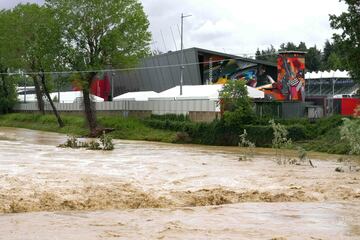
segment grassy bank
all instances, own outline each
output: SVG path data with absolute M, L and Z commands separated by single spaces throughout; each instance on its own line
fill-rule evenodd
M 12 127 L 55 132 L 71 135 L 85 136 L 88 132 L 84 118 L 81 116 L 66 115 L 62 116 L 64 122 L 66 126 L 63 129 L 58 127 L 55 117 L 51 115 L 27 114 L 21 113 L 16 113 L 14 114 L 0 115 L 0 126 L 5 127 Z M 100 125 L 107 128 L 113 128 L 116 130 L 110 134 L 111 136 L 116 139 L 141 140 L 167 142 L 174 142 L 176 139 L 176 133 L 172 131 L 168 130 L 155 129 L 147 126 L 140 120 L 131 118 L 124 118 L 117 116 L 98 116 L 98 120 Z
M 165 142 L 170 143 L 191 143 L 208 145 L 229 146 L 237 146 L 239 141 L 239 135 L 246 129 L 250 140 L 255 143 L 257 147 L 271 147 L 271 143 L 273 136 L 272 130 L 267 120 L 257 120 L 253 125 L 233 126 L 227 126 L 221 121 L 216 121 L 212 123 L 195 123 L 182 116 L 154 116 L 151 118 L 143 120 L 132 118 L 123 118 L 119 116 L 98 116 L 98 121 L 101 126 L 116 129 L 110 135 L 116 139 L 141 140 Z M 293 147 L 301 146 L 310 151 L 322 152 L 336 154 L 347 154 L 349 151 L 349 146 L 346 142 L 341 141 L 339 128 L 342 123 L 342 116 L 334 116 L 334 117 L 322 119 L 315 122 L 310 122 L 304 119 L 280 121 L 286 127 L 289 132 L 289 137 L 294 141 Z M 47 115 L 16 113 L 18 114 L 9 114 L 0 116 L 0 126 L 7 127 L 27 128 L 30 129 L 57 132 L 65 134 L 82 136 L 87 134 L 88 130 L 83 117 L 81 116 L 66 115 L 62 116 L 67 127 L 59 129 L 54 115 Z
M 173 116 L 154 116 L 153 118 L 143 120 L 150 127 L 158 129 L 165 129 L 180 132 L 186 132 L 189 136 L 189 142 L 198 144 L 213 145 L 237 146 L 239 142 L 239 136 L 246 129 L 250 141 L 256 144 L 257 147 L 263 147 L 268 148 L 272 146 L 273 130 L 269 123 L 269 119 L 256 119 L 250 124 L 239 124 L 240 121 L 236 121 L 236 124 L 229 125 L 222 121 L 215 121 L 211 123 L 194 123 L 185 118 L 177 118 Z M 292 139 L 294 148 L 300 146 L 309 151 L 315 151 L 336 154 L 346 154 L 350 151 L 350 147 L 348 143 L 341 140 L 340 131 L 340 127 L 343 123 L 342 116 L 333 116 L 328 118 L 324 118 L 311 123 L 308 119 L 280 120 L 275 121 L 285 126 L 289 133 L 288 137 Z

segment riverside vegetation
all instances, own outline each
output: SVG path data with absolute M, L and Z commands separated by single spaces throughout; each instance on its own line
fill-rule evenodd
M 268 119 L 257 119 L 251 124 L 245 124 L 241 126 L 231 127 L 222 120 L 217 120 L 211 123 L 196 123 L 192 122 L 185 116 L 166 115 L 164 116 L 153 116 L 144 120 L 129 118 L 124 118 L 117 116 L 99 116 L 99 122 L 103 127 L 112 128 L 115 130 L 108 135 L 115 139 L 120 139 L 154 141 L 173 143 L 189 143 L 209 145 L 232 146 L 238 146 L 241 141 L 240 136 L 246 129 L 246 139 L 258 147 L 272 147 L 272 141 L 274 137 L 273 130 Z M 301 147 L 307 151 L 314 151 L 338 154 L 358 153 L 351 148 L 357 148 L 358 144 L 356 132 L 350 129 L 360 129 L 360 121 L 355 119 L 343 120 L 342 116 L 334 116 L 328 118 L 320 119 L 315 122 L 311 122 L 305 119 L 291 120 L 275 120 L 274 123 L 279 123 L 283 125 L 288 132 L 287 138 L 292 139 L 293 144 L 289 147 L 294 149 Z M 88 133 L 85 120 L 82 116 L 68 115 L 63 116 L 66 127 L 62 128 L 58 128 L 56 118 L 51 115 L 16 113 L 14 114 L 0 115 L 0 126 L 5 127 L 16 127 L 55 132 L 71 135 L 84 136 Z
M 64 144 L 59 145 L 59 147 L 64 148 L 71 148 L 75 149 L 80 148 L 84 148 L 88 150 L 100 150 L 109 151 L 114 150 L 114 145 L 111 137 L 105 133 L 105 130 L 102 135 L 98 138 L 100 140 L 94 139 L 93 139 L 89 141 L 81 141 L 75 136 L 69 136 L 67 140 Z

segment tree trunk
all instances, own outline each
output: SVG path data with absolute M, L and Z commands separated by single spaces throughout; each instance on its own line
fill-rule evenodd
M 3 91 L 5 99 L 9 97 L 9 95 L 6 82 L 6 76 L 3 74 L 1 74 L 1 78 Z M 3 108 L 3 112 L 6 114 L 9 113 L 10 110 L 8 106 L 5 107 L 7 108 Z M 2 73 L 7 72 L 5 71 L 0 71 Z
M 83 97 L 84 109 L 87 122 L 90 132 L 90 136 L 93 137 L 97 137 L 98 133 L 96 115 L 95 104 L 91 101 L 90 92 L 91 87 L 93 80 L 96 75 L 96 73 L 90 73 L 88 77 L 86 86 L 83 86 Z
M 45 111 L 43 97 L 43 93 L 38 80 L 37 75 L 33 75 L 32 77 L 34 82 L 35 89 L 37 100 L 38 108 L 41 114 L 45 115 Z
M 63 128 L 65 126 L 55 106 L 47 88 L 46 82 L 45 79 L 45 74 L 42 72 L 40 76 L 41 78 L 41 82 L 43 87 L 44 93 L 46 96 L 52 108 L 53 112 L 56 117 L 60 128 Z

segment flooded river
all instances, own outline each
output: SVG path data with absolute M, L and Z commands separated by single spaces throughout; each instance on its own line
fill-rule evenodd
M 360 239 L 360 172 L 356 171 L 359 167 L 356 162 L 339 162 L 336 156 L 321 156 L 322 160 L 312 158 L 315 169 L 308 164 L 296 165 L 278 165 L 270 154 L 256 156 L 250 161 L 239 161 L 240 149 L 229 148 L 175 145 L 148 142 L 116 141 L 115 150 L 111 152 L 99 152 L 56 148 L 67 139 L 64 135 L 19 129 L 0 128 L 0 239 Z M 338 166 L 346 172 L 334 172 Z

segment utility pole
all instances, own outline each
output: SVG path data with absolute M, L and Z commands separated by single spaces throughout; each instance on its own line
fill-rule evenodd
M 114 83 L 115 73 L 116 72 L 112 71 L 111 76 L 111 98 L 113 102 L 114 100 Z
M 181 61 L 180 78 L 180 96 L 182 96 L 183 92 L 183 85 L 184 69 L 185 69 L 184 62 L 184 52 L 183 50 L 184 46 L 183 42 L 184 28 L 184 24 L 183 22 L 185 17 L 189 17 L 192 15 L 184 15 L 182 12 L 181 17 Z
M 24 72 L 23 71 L 19 72 L 21 73 L 21 79 L 24 80 L 25 80 L 24 89 L 24 103 L 26 103 L 27 88 L 27 77 L 26 75 L 24 79 Z

